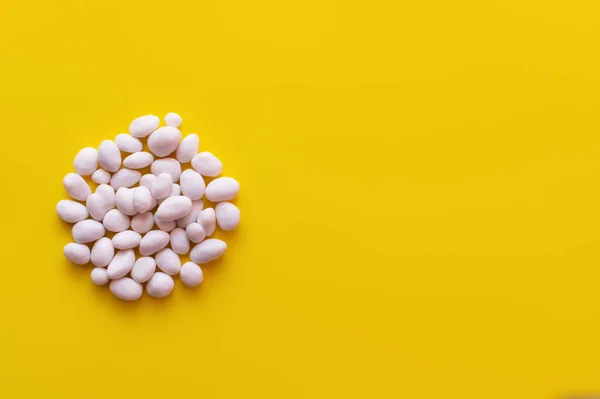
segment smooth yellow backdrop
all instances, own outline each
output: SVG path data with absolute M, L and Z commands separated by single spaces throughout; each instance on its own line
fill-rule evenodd
M 1 183 L 0 398 L 279 398 L 550 399 L 573 393 L 600 392 L 600 55 L 600 7 L 596 1 L 503 0 L 413 1 L 136 1 L 4 1 L 0 6 L 0 179 Z M 66 196 L 61 182 L 78 150 L 127 130 L 131 118 L 148 113 L 160 115 L 176 110 L 184 117 L 184 133 L 199 132 L 202 149 L 216 153 L 225 164 L 224 173 L 240 179 L 242 222 L 236 233 L 225 235 L 231 246 L 223 259 L 206 267 L 203 287 L 189 291 L 178 280 L 174 294 L 163 302 L 145 297 L 139 303 L 123 303 L 89 281 L 90 268 L 66 263 L 61 249 L 70 239 L 69 229 L 55 216 L 55 203 Z

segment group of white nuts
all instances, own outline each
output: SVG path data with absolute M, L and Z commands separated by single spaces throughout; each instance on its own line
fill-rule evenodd
M 138 300 L 143 294 L 142 283 L 146 283 L 146 291 L 150 296 L 161 298 L 170 294 L 175 286 L 172 276 L 179 274 L 185 286 L 195 287 L 203 282 L 203 272 L 199 265 L 217 259 L 225 252 L 227 245 L 224 241 L 210 237 L 218 227 L 226 231 L 234 230 L 240 222 L 240 210 L 230 202 L 239 192 L 239 183 L 231 177 L 218 177 L 206 185 L 203 177 L 216 177 L 222 172 L 222 163 L 210 152 L 198 153 L 199 137 L 194 133 L 183 138 L 179 128 L 183 120 L 175 112 L 165 115 L 166 126 L 159 127 L 160 121 L 156 115 L 146 115 L 135 119 L 129 126 L 129 134 L 118 134 L 114 141 L 104 140 L 97 150 L 91 147 L 83 148 L 74 159 L 75 173 L 68 173 L 63 180 L 64 187 L 72 200 L 60 200 L 56 207 L 58 215 L 64 222 L 73 223 L 72 234 L 74 242 L 64 246 L 64 254 L 70 262 L 81 265 L 91 262 L 95 266 L 90 275 L 95 285 L 109 284 L 110 290 L 116 297 L 125 300 Z M 98 185 L 94 193 L 83 176 L 89 176 Z M 217 204 L 214 208 L 204 208 L 203 197 Z M 192 261 L 181 265 L 180 256 L 189 253 Z M 145 152 L 141 139 L 148 136 L 147 145 L 150 152 Z M 139 170 L 149 166 L 151 173 L 142 175 Z M 190 163 L 193 168 L 182 171 L 182 164 Z M 105 236 L 107 231 L 117 233 L 111 238 Z M 130 154 L 122 160 L 121 152 Z M 136 260 L 136 247 L 141 256 Z M 166 157 L 175 153 L 175 157 Z

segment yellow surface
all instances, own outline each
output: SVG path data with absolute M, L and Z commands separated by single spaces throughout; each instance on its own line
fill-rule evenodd
M 571 393 L 600 391 L 600 114 L 599 6 L 597 1 L 297 1 L 4 1 L 0 7 L 0 168 L 2 212 L 0 315 L 0 398 L 342 398 L 549 399 Z M 237 201 L 244 217 L 237 233 L 226 235 L 231 248 L 223 259 L 205 268 L 205 284 L 196 291 L 178 285 L 170 299 L 123 303 L 89 281 L 89 267 L 72 266 L 63 259 L 62 246 L 69 241 L 69 230 L 55 216 L 55 203 L 65 196 L 61 181 L 77 151 L 126 130 L 131 119 L 146 112 L 161 115 L 173 110 L 184 116 L 184 133 L 199 132 L 202 149 L 216 153 L 225 164 L 225 173 L 239 179 L 243 190 Z

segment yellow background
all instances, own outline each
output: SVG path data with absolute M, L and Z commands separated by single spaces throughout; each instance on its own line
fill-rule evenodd
M 0 316 L 0 398 L 347 398 L 544 399 L 600 390 L 600 104 L 599 7 L 597 1 L 331 1 L 53 1 L 4 1 L 0 7 L 0 180 L 2 184 Z M 139 303 L 123 303 L 89 281 L 89 267 L 72 266 L 63 259 L 62 248 L 70 239 L 69 230 L 55 215 L 55 203 L 66 196 L 61 182 L 78 150 L 127 130 L 131 118 L 148 113 L 162 115 L 171 110 L 184 116 L 183 133 L 199 132 L 202 148 L 220 156 L 226 173 L 240 180 L 242 223 L 236 233 L 225 236 L 231 246 L 223 259 L 205 267 L 205 282 L 199 290 L 188 290 L 178 280 L 174 294 L 163 302 L 145 297 Z

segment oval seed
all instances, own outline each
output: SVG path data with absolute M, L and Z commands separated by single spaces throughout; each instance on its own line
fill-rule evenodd
M 185 230 L 183 228 L 177 227 L 171 231 L 170 236 L 170 243 L 171 247 L 176 254 L 182 255 L 187 254 L 190 250 L 190 243 Z
M 108 211 L 103 220 L 103 224 L 106 230 L 113 232 L 120 232 L 124 231 L 128 229 L 130 225 L 130 218 L 117 209 L 113 209 Z
M 117 298 L 130 301 L 139 299 L 143 293 L 143 289 L 142 285 L 130 278 L 124 277 L 110 282 L 109 289 Z
M 87 147 L 80 150 L 76 156 L 74 160 L 74 167 L 77 174 L 86 176 L 94 173 L 98 167 L 98 152 L 95 148 Z
M 161 272 L 157 272 L 151 278 L 146 285 L 146 292 L 151 296 L 157 298 L 162 298 L 167 296 L 173 291 L 174 287 L 174 282 L 173 278 L 169 275 Z
M 229 202 L 221 202 L 217 204 L 215 211 L 217 222 L 220 228 L 225 231 L 230 231 L 235 229 L 238 225 L 240 221 L 240 210 L 233 204 Z
M 86 219 L 75 224 L 72 229 L 72 233 L 74 240 L 78 243 L 86 243 L 90 242 L 95 241 L 104 236 L 105 232 L 104 226 L 99 222 L 95 220 L 90 219 Z
M 162 221 L 174 221 L 181 218 L 189 213 L 192 209 L 192 202 L 189 197 L 183 196 L 176 196 L 172 197 L 169 197 L 162 202 L 159 206 L 155 214 L 156 218 Z
M 81 265 L 87 264 L 90 260 L 90 250 L 87 245 L 82 244 L 78 243 L 70 243 L 65 245 L 63 249 L 64 254 L 68 260 L 72 263 L 76 264 Z
M 217 202 L 228 201 L 236 197 L 237 194 L 239 193 L 240 187 L 239 183 L 234 179 L 229 177 L 222 177 L 214 180 L 210 182 L 206 188 L 205 194 L 208 200 L 213 202 Z
M 63 179 L 63 184 L 68 194 L 74 199 L 81 201 L 85 201 L 87 198 L 92 193 L 91 189 L 87 183 L 80 175 L 73 173 L 68 173 Z
M 135 254 L 133 249 L 124 249 L 117 252 L 109 264 L 107 268 L 107 273 L 109 278 L 114 280 L 122 277 L 129 273 L 133 266 L 135 262 Z
M 148 166 L 153 163 L 154 159 L 153 155 L 148 152 L 136 152 L 126 157 L 124 161 L 123 160 L 123 164 L 126 168 L 135 169 L 139 169 L 144 168 Z
M 134 216 L 131 220 L 131 226 L 132 230 L 138 233 L 143 234 L 151 230 L 154 224 L 154 220 L 152 212 L 143 212 L 145 213 L 140 213 Z
M 160 121 L 159 117 L 152 115 L 146 115 L 137 118 L 132 121 L 129 127 L 129 131 L 132 136 L 137 137 L 146 137 L 158 128 Z
M 91 261 L 95 266 L 100 267 L 106 267 L 110 262 L 113 259 L 115 251 L 111 239 L 107 237 L 102 237 L 94 243 L 94 245 L 91 251 Z
M 104 285 L 108 283 L 109 279 L 105 268 L 104 268 L 97 267 L 92 270 L 91 275 L 91 279 L 93 283 L 94 284 L 98 286 Z
M 98 160 L 101 167 L 106 170 L 110 172 L 114 172 L 118 171 L 121 165 L 121 156 L 120 151 L 117 145 L 113 141 L 107 140 L 103 140 L 98 149 Z
M 180 273 L 180 277 L 184 284 L 189 287 L 193 288 L 199 286 L 203 281 L 203 274 L 202 270 L 198 265 L 193 262 L 186 262 L 181 268 Z
M 62 200 L 57 203 L 56 210 L 59 217 L 64 221 L 68 223 L 75 223 L 86 219 L 89 215 L 87 210 L 85 206 L 78 202 L 70 200 Z
M 112 238 L 112 242 L 114 247 L 118 249 L 130 249 L 134 248 L 138 246 L 142 238 L 140 234 L 131 230 L 127 230 L 118 233 Z
M 131 274 L 132 278 L 139 283 L 143 283 L 147 281 L 151 278 L 154 273 L 156 268 L 156 264 L 155 260 L 151 257 L 140 257 L 135 263 L 132 269 Z
M 127 188 L 131 187 L 135 184 L 138 183 L 141 177 L 141 172 L 136 170 L 128 169 L 120 169 L 114 174 L 112 176 L 110 184 L 115 190 L 117 190 L 122 187 L 127 187 Z
M 193 158 L 197 155 L 199 146 L 199 137 L 195 134 L 190 134 L 184 138 L 177 149 L 176 154 L 176 159 L 181 163 L 186 163 L 191 162 Z
M 192 200 L 197 200 L 201 199 L 205 192 L 205 183 L 201 175 L 192 169 L 189 169 L 184 171 L 181 175 L 180 180 L 180 184 L 181 190 L 184 195 L 188 197 Z
M 207 263 L 218 258 L 223 255 L 227 248 L 227 244 L 223 241 L 218 239 L 207 239 L 200 243 L 195 246 L 192 250 L 190 254 L 191 260 L 196 263 L 201 264 Z
M 172 249 L 168 248 L 164 248 L 155 255 L 156 266 L 164 272 L 170 275 L 174 275 L 178 273 L 181 267 L 181 261 L 179 257 Z
M 142 151 L 143 147 L 142 142 L 138 139 L 126 133 L 123 133 L 116 136 L 115 141 L 116 144 L 121 151 L 129 153 L 134 153 Z
M 96 220 L 101 221 L 109 210 L 114 206 L 114 204 L 110 204 L 105 197 L 98 193 L 96 193 L 89 196 L 86 201 L 86 207 L 88 212 L 92 218 Z
M 95 183 L 100 184 L 107 184 L 109 183 L 111 178 L 111 174 L 103 169 L 97 169 L 92 175 L 92 179 Z
M 222 164 L 220 160 L 210 152 L 202 152 L 194 157 L 192 160 L 192 167 L 202 175 L 212 177 L 219 175 L 222 171 Z
M 182 124 L 182 118 L 178 114 L 171 112 L 169 112 L 165 117 L 165 122 L 167 126 L 169 126 L 177 128 Z
M 186 228 L 186 233 L 189 240 L 196 244 L 201 242 L 205 239 L 206 235 L 205 231 L 201 225 L 195 222 L 194 223 L 190 223 Z
M 182 137 L 181 132 L 176 128 L 168 126 L 159 128 L 150 134 L 147 144 L 152 153 L 159 157 L 165 157 L 177 149 Z
M 139 251 L 142 256 L 147 256 L 155 253 L 166 247 L 168 245 L 170 238 L 169 234 L 167 232 L 156 230 L 152 230 L 145 234 L 140 243 Z

